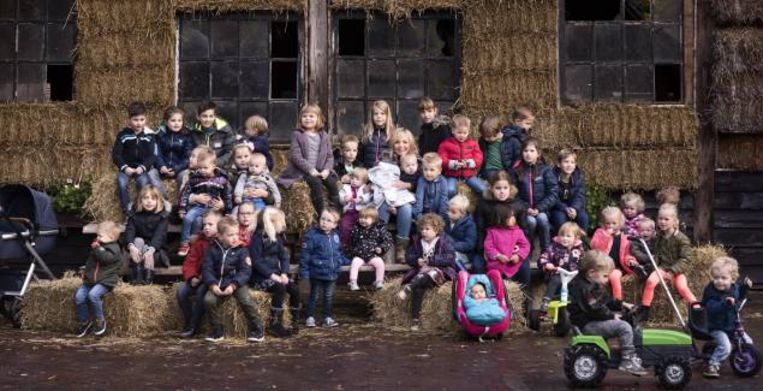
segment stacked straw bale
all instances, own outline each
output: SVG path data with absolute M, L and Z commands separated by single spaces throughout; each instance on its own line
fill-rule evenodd
M 717 167 L 728 169 L 742 170 L 749 171 L 760 170 L 763 166 L 763 135 L 725 135 L 719 138 L 718 145 Z

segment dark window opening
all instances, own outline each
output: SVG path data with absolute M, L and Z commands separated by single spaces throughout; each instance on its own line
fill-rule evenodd
M 365 52 L 365 20 L 361 19 L 340 19 L 337 28 L 338 52 L 339 56 L 362 56 Z
M 651 13 L 650 0 L 626 0 L 625 5 L 625 20 L 644 21 L 651 19 Z
M 297 71 L 295 62 L 273 62 L 271 66 L 271 81 L 272 85 L 271 98 L 276 99 L 296 99 L 297 95 Z
M 565 16 L 565 20 L 570 21 L 605 21 L 618 19 L 621 11 L 621 0 L 566 0 L 564 10 Z
M 49 99 L 52 101 L 68 101 L 73 99 L 73 69 L 72 65 L 47 65 L 47 83 L 49 87 Z
M 272 22 L 271 41 L 271 57 L 278 58 L 297 58 L 299 53 L 299 42 L 297 21 L 289 21 L 287 22 L 276 21 Z
M 677 64 L 657 64 L 655 67 L 655 100 L 659 102 L 678 102 L 682 99 L 681 89 L 682 81 L 681 66 Z

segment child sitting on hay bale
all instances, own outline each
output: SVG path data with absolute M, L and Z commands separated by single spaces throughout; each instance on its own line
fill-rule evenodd
M 238 187 L 239 183 L 243 184 L 242 180 L 246 178 L 246 175 L 249 171 L 253 154 L 251 146 L 245 143 L 241 143 L 234 145 L 231 154 L 231 159 L 222 167 L 230 181 L 232 188 L 239 190 L 239 192 L 234 194 L 234 205 L 238 205 L 242 202 L 243 188 Z M 262 167 L 265 167 L 264 157 Z
M 614 262 L 614 267 L 611 271 L 609 277 L 609 281 L 614 299 L 619 300 L 623 300 L 622 280 L 623 275 L 633 275 L 632 267 L 639 265 L 636 259 L 631 252 L 631 244 L 628 238 L 623 232 L 625 220 L 624 216 L 621 210 L 615 207 L 610 206 L 603 209 L 601 213 L 601 226 L 595 231 L 591 241 L 591 249 L 600 251 L 610 256 Z
M 424 214 L 431 213 L 437 213 L 443 220 L 447 218 L 448 187 L 446 179 L 441 174 L 443 161 L 435 151 L 424 155 L 422 159 L 423 163 L 422 175 L 418 180 L 416 187 L 415 200 L 412 210 L 412 214 L 413 218 L 418 218 Z
M 205 339 L 210 342 L 218 342 L 224 339 L 224 328 L 219 309 L 221 303 L 229 297 L 234 295 L 242 308 L 249 325 L 249 332 L 247 340 L 251 342 L 263 342 L 263 329 L 248 287 L 248 282 L 251 276 L 251 266 L 252 262 L 247 249 L 240 244 L 238 234 L 238 224 L 233 218 L 225 217 L 218 224 L 218 237 L 206 252 L 202 269 L 203 280 L 208 289 L 204 299 L 205 310 L 208 314 L 212 331 Z
M 645 217 L 643 213 L 645 209 L 645 202 L 641 196 L 633 192 L 626 192 L 621 196 L 620 207 L 625 219 L 624 226 L 622 228 L 626 235 L 631 236 L 638 236 L 638 222 Z
M 83 282 L 75 294 L 76 314 L 79 325 L 75 335 L 79 338 L 86 335 L 94 325 L 93 320 L 90 315 L 91 309 L 95 324 L 94 334 L 101 337 L 106 331 L 106 322 L 103 309 L 102 297 L 112 290 L 119 280 L 119 272 L 121 268 L 121 250 L 118 241 L 121 229 L 112 221 L 104 221 L 98 225 L 97 234 L 97 239 L 93 244 L 93 249 L 86 263 L 84 273 L 82 277 Z
M 483 163 L 483 155 L 476 140 L 470 137 L 471 131 L 471 122 L 469 118 L 463 115 L 455 115 L 452 121 L 453 125 L 452 136 L 444 140 L 440 145 L 437 152 L 443 161 L 443 169 L 444 175 L 447 179 L 448 189 L 448 195 L 451 197 L 456 194 L 458 179 L 462 180 L 472 189 L 478 194 L 482 194 L 486 187 L 484 183 L 477 175 Z
M 418 331 L 421 325 L 420 316 L 422 301 L 427 290 L 442 285 L 446 280 L 454 281 L 456 276 L 455 265 L 455 252 L 450 238 L 444 234 L 444 222 L 441 217 L 433 213 L 429 213 L 422 216 L 416 223 L 419 230 L 419 238 L 413 242 L 406 252 L 406 261 L 412 268 L 402 280 L 403 288 L 397 296 L 404 301 L 410 293 L 412 297 L 411 314 L 412 314 L 411 331 Z
M 141 189 L 136 201 L 136 209 L 128 218 L 125 231 L 125 241 L 130 258 L 131 282 L 136 285 L 149 284 L 153 282 L 154 269 L 157 262 L 165 267 L 170 265 L 164 248 L 166 243 L 169 213 L 166 209 L 168 203 L 162 196 L 158 189 L 152 185 L 148 185 Z
M 196 145 L 205 145 L 213 149 L 217 160 L 216 163 L 218 167 L 223 167 L 230 159 L 233 147 L 235 143 L 235 134 L 229 124 L 223 119 L 216 115 L 217 107 L 215 103 L 210 101 L 200 104 L 197 109 L 197 122 L 194 126 L 192 133 L 193 140 Z
M 526 106 L 519 106 L 514 109 L 511 117 L 512 123 L 501 130 L 502 135 L 501 146 L 501 158 L 503 169 L 510 172 L 522 157 L 522 144 L 528 136 L 534 123 L 535 117 L 531 109 Z
M 347 246 L 349 243 L 350 234 L 353 227 L 359 219 L 360 210 L 372 205 L 372 199 L 373 195 L 368 184 L 369 174 L 366 168 L 360 167 L 353 170 L 350 175 L 350 183 L 342 185 L 342 188 L 339 193 L 339 200 L 342 205 L 343 213 L 340 224 L 340 235 L 342 246 Z
M 207 285 L 202 282 L 202 265 L 207 248 L 217 239 L 217 226 L 222 216 L 219 212 L 211 210 L 206 212 L 203 218 L 203 227 L 200 235 L 192 241 L 188 255 L 185 259 L 182 268 L 183 280 L 177 292 L 177 299 L 184 318 L 183 329 L 179 335 L 184 338 L 192 338 L 199 329 L 204 310 L 204 298 L 207 292 Z M 193 303 L 189 300 L 193 295 Z
M 257 228 L 253 235 L 249 248 L 249 252 L 255 261 L 250 283 L 257 289 L 272 294 L 270 323 L 267 329 L 268 333 L 280 339 L 297 333 L 301 307 L 300 302 L 299 287 L 289 276 L 289 255 L 283 243 L 283 233 L 286 226 L 284 213 L 279 209 L 272 207 L 266 207 L 258 216 Z M 289 306 L 293 320 L 291 329 L 287 330 L 283 325 L 283 305 L 284 297 L 288 292 L 289 298 Z
M 418 146 L 422 155 L 429 153 L 436 153 L 441 143 L 451 135 L 448 117 L 438 115 L 438 109 L 433 100 L 428 97 L 423 97 L 419 100 L 418 107 L 419 116 L 422 122 L 420 135 L 418 141 Z
M 394 135 L 396 129 L 394 123 L 391 110 L 389 104 L 383 100 L 378 100 L 373 102 L 369 110 L 366 123 L 363 127 L 363 135 L 359 149 L 358 156 L 359 163 L 364 167 L 369 169 L 375 167 L 380 161 L 389 161 L 392 154 L 389 147 L 390 141 Z
M 501 161 L 501 143 L 503 136 L 501 129 L 501 121 L 500 116 L 486 116 L 480 124 L 479 130 L 480 134 L 478 145 L 483 155 L 483 164 L 479 173 L 479 177 L 486 180 L 494 173 L 503 169 Z
M 633 266 L 632 269 L 641 282 L 645 281 L 654 270 L 651 261 L 648 257 L 645 245 L 650 248 L 654 248 L 654 242 L 656 231 L 656 226 L 654 220 L 646 217 L 641 219 L 638 226 L 638 237 L 630 237 L 632 255 L 636 258 L 638 265 Z
M 194 146 L 194 142 L 189 130 L 184 123 L 184 119 L 185 111 L 177 106 L 171 106 L 165 110 L 163 117 L 164 121 L 158 128 L 157 142 L 158 144 L 158 153 L 156 157 L 156 166 L 162 177 L 169 178 L 174 178 L 177 182 L 178 188 L 182 187 L 184 179 L 188 174 L 190 156 Z
M 558 154 L 557 161 L 557 165 L 553 170 L 558 179 L 559 189 L 558 200 L 552 211 L 550 216 L 552 229 L 558 230 L 561 225 L 567 221 L 576 222 L 585 233 L 588 229 L 589 218 L 585 208 L 586 206 L 586 189 L 582 170 L 576 165 L 577 155 L 572 149 L 563 148 Z
M 254 115 L 247 118 L 244 125 L 243 135 L 237 135 L 236 137 L 238 142 L 244 142 L 250 145 L 250 149 L 255 153 L 260 153 L 265 157 L 267 170 L 271 172 L 274 168 L 274 160 L 269 148 L 268 134 L 269 126 L 267 120 L 261 116 L 257 115 Z
M 256 212 L 262 210 L 268 202 L 263 195 L 267 194 L 271 198 L 276 208 L 280 208 L 282 200 L 280 191 L 266 166 L 266 157 L 262 154 L 256 153 L 251 156 L 248 169 L 238 177 L 236 183 L 234 191 L 234 204 L 239 205 L 246 203 L 251 203 L 255 206 Z

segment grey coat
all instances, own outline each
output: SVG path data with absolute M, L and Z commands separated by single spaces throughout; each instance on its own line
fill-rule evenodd
M 311 166 L 307 160 L 308 137 L 302 129 L 297 129 L 292 132 L 290 146 L 287 168 L 283 171 L 277 181 L 279 185 L 288 188 L 294 183 L 301 180 L 304 175 L 309 175 L 313 167 L 318 171 L 329 170 L 333 173 L 334 162 L 331 147 L 331 142 L 329 134 L 322 130 L 319 132 L 320 138 L 318 157 L 315 167 Z

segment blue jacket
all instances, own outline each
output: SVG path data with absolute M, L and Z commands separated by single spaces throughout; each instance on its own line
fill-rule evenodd
M 518 198 L 528 203 L 528 208 L 533 208 L 537 209 L 541 212 L 546 212 L 552 209 L 556 204 L 558 200 L 558 179 L 553 170 L 542 161 L 538 161 L 534 166 L 529 166 L 523 162 L 519 164 L 517 168 L 511 171 L 512 182 L 518 187 Z
M 359 147 L 357 160 L 360 165 L 367 168 L 371 168 L 377 165 L 381 161 L 382 161 L 385 154 L 389 155 L 389 149 L 384 129 L 375 129 L 373 134 L 370 140 L 364 138 Z
M 452 227 L 450 223 L 446 224 L 446 232 L 452 239 L 454 251 L 470 255 L 475 251 L 477 240 L 477 228 L 473 218 L 468 212 L 464 217 L 454 222 Z
M 163 123 L 158 130 L 157 141 L 159 153 L 157 156 L 155 166 L 158 170 L 162 167 L 166 167 L 174 170 L 176 174 L 188 168 L 190 155 L 195 146 L 193 139 L 189 132 L 185 128 L 179 132 L 169 131 Z
M 509 171 L 514 167 L 515 163 L 521 160 L 522 156 L 522 143 L 527 136 L 527 131 L 523 128 L 514 125 L 510 125 L 502 128 L 503 137 L 501 143 L 501 159 L 504 170 Z
M 416 200 L 414 204 L 412 213 L 415 219 L 425 213 L 435 213 L 441 216 L 447 221 L 448 197 L 447 180 L 441 175 L 431 182 L 426 180 L 423 175 L 418 180 L 415 194 Z
M 251 276 L 251 261 L 247 249 L 240 245 L 236 247 L 228 248 L 224 248 L 216 239 L 208 248 L 205 254 L 202 269 L 202 277 L 203 281 L 206 286 L 218 285 L 220 289 L 225 289 L 228 285 L 233 284 L 237 287 L 245 287 Z
M 561 171 L 558 167 L 554 167 L 553 172 L 557 179 L 558 187 L 558 199 L 555 208 L 560 210 L 564 210 L 569 207 L 573 208 L 577 211 L 584 211 L 586 203 L 586 189 L 584 179 L 582 172 L 578 167 L 573 171 L 569 185 L 570 186 L 566 189 L 561 180 Z
M 335 230 L 328 234 L 316 227 L 313 227 L 304 235 L 300 257 L 300 279 L 314 279 L 328 281 L 335 281 L 338 277 L 340 273 L 342 265 L 349 265 L 351 261 L 343 255 L 338 231 Z
M 249 249 L 253 262 L 252 284 L 257 284 L 269 279 L 272 274 L 289 274 L 289 255 L 284 246 L 282 235 L 276 235 L 276 241 L 271 241 L 261 229 L 257 229 L 252 236 Z
M 158 150 L 154 134 L 145 133 L 145 130 L 138 135 L 130 128 L 125 128 L 117 134 L 112 150 L 112 158 L 113 162 L 121 172 L 127 167 L 134 168 L 143 167 L 146 173 L 154 166 Z
M 721 330 L 729 334 L 733 333 L 735 329 L 736 310 L 734 305 L 731 305 L 725 300 L 730 297 L 734 297 L 737 306 L 746 296 L 747 287 L 742 284 L 736 283 L 731 285 L 729 291 L 724 292 L 717 290 L 712 282 L 705 287 L 703 294 L 702 303 L 706 311 L 709 331 Z

